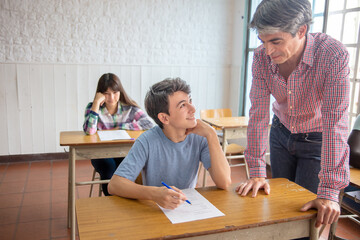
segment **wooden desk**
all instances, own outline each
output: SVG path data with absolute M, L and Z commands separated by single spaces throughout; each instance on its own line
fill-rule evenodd
M 80 131 L 68 131 L 60 133 L 60 146 L 69 146 L 69 162 L 68 185 L 68 227 L 71 228 L 71 239 L 75 239 L 76 228 L 75 227 L 75 186 L 84 184 L 80 182 L 75 182 L 75 160 L 86 159 L 108 158 L 117 157 L 125 157 L 132 146 L 135 140 L 100 141 L 100 140 L 97 134 L 93 135 L 87 135 Z M 143 131 L 127 131 L 131 138 L 135 139 L 143 133 Z
M 316 195 L 298 185 L 285 179 L 270 179 L 271 195 L 266 195 L 261 190 L 256 198 L 239 196 L 234 190 L 236 183 L 228 191 L 218 189 L 214 187 L 199 188 L 198 191 L 222 212 L 226 216 L 184 223 L 172 224 L 154 202 L 142 200 L 133 200 L 114 196 L 80 199 L 76 199 L 76 210 L 80 240 L 105 239 L 175 239 L 182 238 L 205 239 L 288 239 L 309 236 L 317 240 L 318 232 L 314 225 L 316 217 L 316 210 L 310 210 L 306 212 L 300 212 L 300 208 L 307 202 L 314 199 Z

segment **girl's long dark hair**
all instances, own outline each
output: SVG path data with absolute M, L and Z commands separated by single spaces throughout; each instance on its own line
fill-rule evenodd
M 101 76 L 98 82 L 96 93 L 97 92 L 105 93 L 109 87 L 111 89 L 114 91 L 119 91 L 120 93 L 120 99 L 119 101 L 123 104 L 132 106 L 139 107 L 137 103 L 129 97 L 122 85 L 120 80 L 118 76 L 112 73 L 106 73 Z

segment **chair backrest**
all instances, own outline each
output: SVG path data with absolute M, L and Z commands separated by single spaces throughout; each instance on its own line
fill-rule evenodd
M 232 112 L 231 109 L 225 108 L 227 109 L 209 109 L 201 110 L 200 113 L 200 118 L 211 118 L 226 117 L 230 117 L 232 116 Z

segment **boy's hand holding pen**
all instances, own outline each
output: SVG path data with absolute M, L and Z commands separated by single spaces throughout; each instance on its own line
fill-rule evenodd
M 156 196 L 156 199 L 153 200 L 156 202 L 162 207 L 166 209 L 174 209 L 181 205 L 185 200 L 188 204 L 191 204 L 189 200 L 187 200 L 185 195 L 180 190 L 175 187 L 171 187 L 169 186 L 164 182 L 161 183 L 168 189 L 163 188 L 159 188 L 163 190 L 160 190 L 161 194 Z

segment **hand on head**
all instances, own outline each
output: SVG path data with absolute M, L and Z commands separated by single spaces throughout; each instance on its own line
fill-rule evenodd
M 105 100 L 105 95 L 100 92 L 97 92 L 94 98 L 94 99 L 93 103 L 95 104 L 99 104 L 97 105 L 102 106 L 104 104 Z
M 201 136 L 206 137 L 213 132 L 214 133 L 216 134 L 215 130 L 208 124 L 203 121 L 199 119 L 196 119 L 197 123 L 195 127 L 190 129 L 187 129 L 185 134 L 187 135 L 191 133 L 193 133 Z

